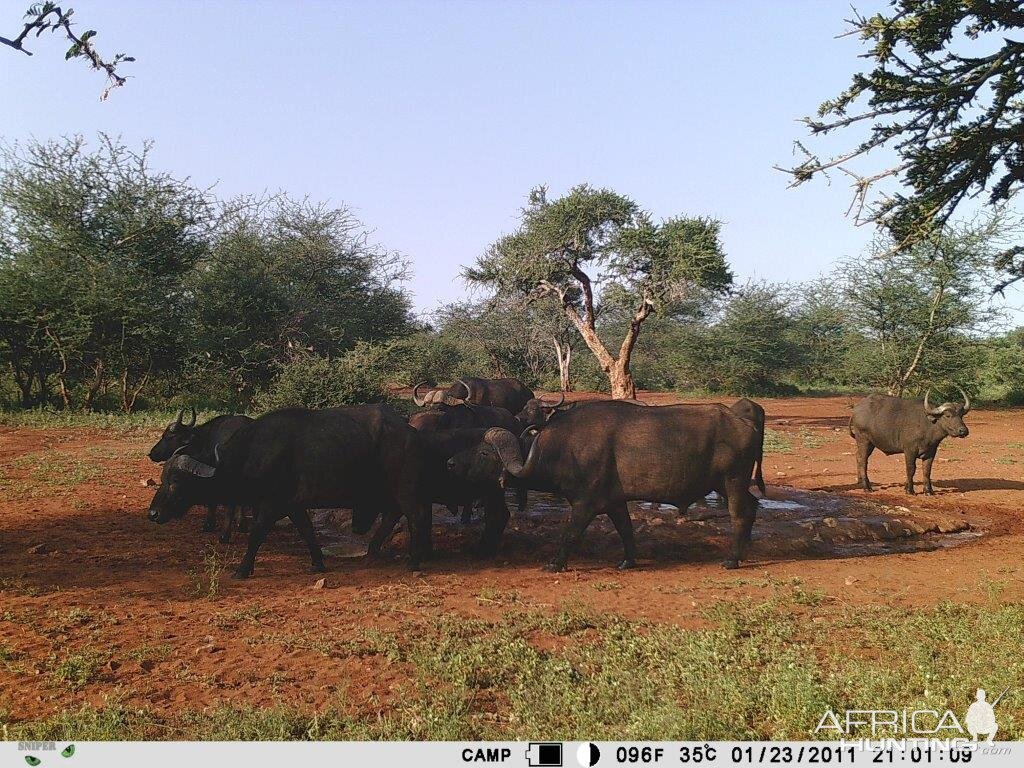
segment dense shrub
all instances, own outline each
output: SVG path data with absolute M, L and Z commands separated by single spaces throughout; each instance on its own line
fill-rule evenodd
M 360 342 L 353 350 L 334 358 L 305 354 L 297 356 L 282 366 L 267 389 L 260 394 L 256 400 L 257 410 L 262 411 L 288 407 L 326 408 L 365 403 L 383 402 L 386 398 L 386 377 L 384 368 L 388 355 L 384 348 Z

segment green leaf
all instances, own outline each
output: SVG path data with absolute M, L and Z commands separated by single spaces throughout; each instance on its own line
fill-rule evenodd
M 41 764 L 41 760 L 37 757 L 30 755 L 25 756 L 25 761 L 28 765 L 33 766 L 37 766 Z
M 75 745 L 70 743 L 61 753 L 62 757 L 69 758 L 75 754 Z

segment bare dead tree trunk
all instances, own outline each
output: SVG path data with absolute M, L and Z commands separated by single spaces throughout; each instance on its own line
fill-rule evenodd
M 572 349 L 571 345 L 567 343 L 563 345 L 558 341 L 557 337 L 552 336 L 552 340 L 554 345 L 559 370 L 560 382 L 560 387 L 563 392 L 567 392 L 572 391 L 572 386 L 570 372 L 570 368 Z

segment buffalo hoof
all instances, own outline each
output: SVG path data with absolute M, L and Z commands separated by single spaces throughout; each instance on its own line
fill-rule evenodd
M 236 580 L 242 580 L 247 579 L 251 576 L 251 572 L 240 568 L 232 573 L 232 578 Z
M 618 564 L 618 570 L 625 570 L 635 568 L 636 564 L 635 560 L 631 559 L 625 559 Z
M 565 567 L 565 563 L 560 563 L 556 561 L 553 561 L 544 566 L 544 570 L 551 573 L 557 573 L 563 571 Z
M 739 561 L 735 559 L 727 559 L 722 562 L 723 568 L 731 570 L 739 568 Z
M 905 488 L 906 495 L 916 495 L 916 494 L 915 490 L 911 487 Z

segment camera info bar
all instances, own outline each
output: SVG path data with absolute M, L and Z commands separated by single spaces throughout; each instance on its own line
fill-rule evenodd
M 511 766 L 517 768 L 576 768 L 692 766 L 696 768 L 747 766 L 798 766 L 963 765 L 973 768 L 1017 768 L 1024 763 L 1024 742 L 908 740 L 809 742 L 568 742 L 550 741 L 516 742 L 0 742 L 0 765 L 72 768 L 111 768 L 143 765 L 147 768 L 195 768 L 243 764 L 248 768 L 278 768 L 283 765 L 347 767 L 378 766 L 407 766 L 411 768 L 455 768 L 459 766 Z

